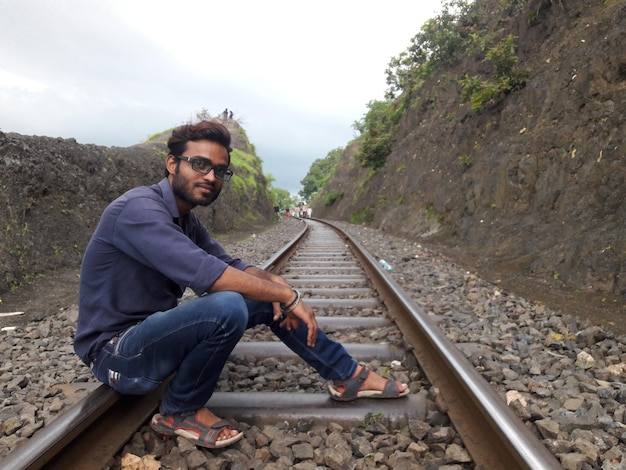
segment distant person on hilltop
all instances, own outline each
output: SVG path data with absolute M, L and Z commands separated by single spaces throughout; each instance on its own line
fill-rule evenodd
M 243 438 L 235 426 L 213 414 L 207 407 L 228 358 L 246 329 L 262 324 L 268 326 L 278 338 L 329 382 L 328 386 L 332 399 L 347 401 L 363 397 L 396 398 L 409 394 L 408 385 L 383 378 L 352 358 L 342 345 L 328 338 L 318 327 L 314 311 L 285 279 L 233 257 L 209 234 L 192 210 L 197 206 L 207 206 L 217 199 L 225 182 L 233 175 L 230 165 L 231 138 L 228 129 L 220 122 L 203 121 L 175 128 L 167 144 L 169 153 L 165 161 L 165 176 L 158 184 L 133 188 L 117 198 L 105 209 L 84 254 L 80 276 L 79 313 L 74 344 L 75 351 L 99 380 L 123 394 L 148 394 L 174 373 L 165 392 L 158 413 L 151 419 L 151 427 L 160 434 L 184 436 L 196 445 L 208 448 L 223 448 Z M 188 287 L 199 296 L 181 304 L 179 300 Z
M 222 121 L 225 122 L 228 120 L 228 110 L 226 107 L 222 113 Z

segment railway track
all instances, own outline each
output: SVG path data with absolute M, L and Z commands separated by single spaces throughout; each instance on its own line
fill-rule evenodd
M 292 242 L 268 261 L 264 268 L 280 273 L 302 292 L 307 302 L 318 311 L 318 321 L 322 329 L 337 334 L 348 351 L 361 362 L 388 364 L 415 364 L 416 359 L 428 379 L 440 392 L 449 416 L 473 460 L 475 468 L 508 469 L 559 469 L 561 465 L 510 410 L 458 350 L 419 310 L 371 256 L 339 229 L 318 221 L 308 220 L 306 229 Z M 104 468 L 157 409 L 164 386 L 145 397 L 123 397 L 103 385 L 39 432 L 0 463 L 2 469 L 74 468 L 83 470 Z M 411 420 L 424 418 L 425 406 L 422 395 L 415 393 L 399 400 L 361 400 L 347 404 L 334 402 L 321 390 L 303 393 L 249 390 L 237 392 L 223 392 L 218 390 L 208 404 L 218 416 L 257 425 L 302 421 L 324 423 L 335 422 L 348 427 L 363 423 L 374 409 L 390 428 L 399 429 Z M 298 360 L 282 343 L 266 340 L 263 334 L 252 333 L 234 349 L 232 359 L 243 365 L 267 358 L 284 361 Z M 367 332 L 381 328 L 395 328 L 396 324 L 404 338 L 395 344 L 377 344 L 367 338 Z M 366 312 L 368 316 L 357 316 L 359 312 Z

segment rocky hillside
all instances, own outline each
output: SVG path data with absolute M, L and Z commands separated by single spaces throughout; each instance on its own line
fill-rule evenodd
M 575 297 L 597 295 L 600 303 L 610 301 L 623 311 L 626 294 L 626 1 L 532 0 L 513 12 L 496 11 L 498 1 L 481 2 L 491 7 L 493 28 L 502 38 L 508 34 L 517 37 L 518 64 L 531 72 L 524 88 L 507 94 L 502 100 L 475 111 L 463 98 L 459 77 L 481 73 L 490 65 L 471 57 L 459 61 L 427 80 L 413 96 L 394 133 L 392 149 L 383 167 L 376 171 L 361 166 L 354 157 L 363 141 L 359 138 L 348 146 L 334 175 L 313 203 L 316 217 L 361 223 L 412 239 L 439 244 L 444 252 L 494 278 L 512 277 L 514 286 L 524 278 L 550 290 L 566 289 Z
M 109 147 L 79 144 L 73 139 L 66 139 L 31 136 L 0 132 L 0 173 L 2 177 L 0 188 L 0 199 L 3 203 L 0 219 L 2 234 L 0 238 L 0 295 L 31 283 L 42 277 L 54 275 L 53 271 L 63 268 L 79 267 L 83 252 L 105 206 L 125 191 L 135 186 L 153 184 L 163 177 L 166 148 L 164 144 L 169 136 L 169 131 L 158 135 L 146 143 L 127 148 Z M 217 234 L 250 229 L 255 226 L 266 225 L 275 218 L 273 210 L 264 190 L 267 186 L 261 167 L 261 160 L 256 156 L 241 127 L 234 120 L 227 123 L 233 136 L 232 166 L 236 175 L 230 182 L 226 183 L 219 199 L 209 207 L 196 210 L 210 230 Z

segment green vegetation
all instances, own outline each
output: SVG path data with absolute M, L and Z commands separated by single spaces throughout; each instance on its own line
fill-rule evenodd
M 248 153 L 238 149 L 233 149 L 231 153 L 231 163 L 233 167 L 233 171 L 236 173 L 237 171 L 242 172 L 242 170 L 246 173 L 256 173 L 260 166 L 260 162 L 259 158 L 255 155 Z
M 497 5 L 483 0 L 472 1 L 466 0 L 450 0 L 443 3 L 440 14 L 425 22 L 420 31 L 412 38 L 410 46 L 396 57 L 392 58 L 386 71 L 388 87 L 387 98 L 392 99 L 408 92 L 418 91 L 426 80 L 469 57 L 494 63 L 496 76 L 504 76 L 513 71 L 518 59 L 515 55 L 514 37 L 510 36 L 503 38 L 498 36 L 500 21 L 520 11 L 528 4 L 528 0 L 500 0 Z
M 352 224 L 366 224 L 373 221 L 374 215 L 372 209 L 368 208 L 364 208 L 352 215 L 348 221 Z
M 426 216 L 429 220 L 438 222 L 439 223 L 443 223 L 444 219 L 443 216 L 439 215 L 436 211 L 433 204 L 428 204 L 426 208 Z
M 515 54 L 516 50 L 516 37 L 509 35 L 493 46 L 486 52 L 484 60 L 493 63 L 493 73 L 491 79 L 483 80 L 478 76 L 472 76 L 464 75 L 460 80 L 462 90 L 461 95 L 464 102 L 470 102 L 472 111 L 478 111 L 501 100 L 506 94 L 523 89 L 530 75 L 530 69 L 516 67 L 519 60 Z
M 376 174 L 376 170 L 370 169 L 364 177 L 359 180 L 358 187 L 353 191 L 352 196 L 352 200 L 354 204 L 358 204 L 358 202 L 366 197 L 369 190 L 368 183 L 372 177 Z
M 155 133 L 151 134 L 153 135 L 148 136 L 144 142 L 147 143 L 165 134 L 166 133 L 170 133 L 173 129 L 174 128 L 169 128 L 169 129 Z
M 341 146 L 330 151 L 325 158 L 317 159 L 313 162 L 306 176 L 300 182 L 303 188 L 299 193 L 303 200 L 310 201 L 316 193 L 326 185 L 329 179 L 333 174 L 344 150 Z
M 362 144 L 355 157 L 362 166 L 377 170 L 381 168 L 385 165 L 387 157 L 391 151 L 393 136 L 395 133 L 397 125 L 404 111 L 404 102 L 398 103 L 391 100 L 379 101 L 369 101 L 367 105 L 369 110 L 360 120 L 353 123 L 353 128 L 361 134 Z
M 27 222 L 23 222 L 16 219 L 10 214 L 11 219 L 5 226 L 5 230 L 4 238 L 0 246 L 0 251 L 3 255 L 3 266 L 7 266 L 6 272 L 3 272 L 0 282 L 5 289 L 7 287 L 12 292 L 16 291 L 20 286 L 22 281 L 26 281 L 27 271 L 29 266 L 30 258 L 35 255 L 37 250 L 33 250 L 33 233 Z
M 378 195 L 378 198 L 374 208 L 376 210 L 378 210 L 384 207 L 389 203 L 384 195 Z
M 277 207 L 281 210 L 288 208 L 293 207 L 298 205 L 299 199 L 291 195 L 289 191 L 285 189 L 277 188 L 273 187 L 273 183 L 275 180 L 274 176 L 271 173 L 266 175 L 266 179 L 268 186 L 268 196 L 271 203 L 273 207 Z
M 363 426 L 366 427 L 379 423 L 383 420 L 385 416 L 384 413 L 380 412 L 375 413 L 371 412 L 367 412 L 365 416 Z
M 474 163 L 474 162 L 473 158 L 465 155 L 458 156 L 458 160 L 460 164 L 463 168 L 467 168 L 471 167 Z
M 387 97 L 392 99 L 406 92 L 418 91 L 426 80 L 430 78 L 444 67 L 456 64 L 460 59 L 473 54 L 476 41 L 481 37 L 477 27 L 481 18 L 484 24 L 484 2 L 471 2 L 463 0 L 451 0 L 442 4 L 441 12 L 436 16 L 426 21 L 419 32 L 411 40 L 411 45 L 396 57 L 392 58 L 386 71 L 388 88 Z
M 328 207 L 334 204 L 337 200 L 341 199 L 344 195 L 344 193 L 342 192 L 334 192 L 327 195 L 324 201 L 324 206 Z
M 266 196 L 272 207 L 278 207 L 281 209 L 297 205 L 298 200 L 290 195 L 288 190 L 273 187 L 272 185 L 275 180 L 274 176 L 270 174 L 263 177 L 262 170 L 262 162 L 260 158 L 255 155 L 245 152 L 239 149 L 234 149 L 231 153 L 231 162 L 234 173 L 233 177 L 229 183 L 238 197 L 245 198 L 256 198 L 261 199 Z M 243 214 L 245 219 L 254 219 L 254 214 Z
M 231 153 L 231 163 L 234 173 L 233 177 L 229 182 L 229 186 L 233 188 L 235 193 L 240 197 L 244 197 L 245 195 L 250 193 L 250 188 L 256 188 L 260 169 L 260 165 L 257 157 L 238 149 L 234 149 Z
M 518 13 L 528 6 L 528 0 L 500 0 L 496 3 L 485 0 L 450 0 L 443 2 L 440 14 L 425 22 L 420 31 L 412 39 L 409 47 L 391 60 L 386 71 L 388 89 L 384 101 L 369 101 L 367 112 L 362 119 L 354 123 L 353 127 L 361 134 L 362 144 L 355 157 L 362 166 L 377 170 L 383 167 L 391 150 L 396 127 L 405 111 L 423 99 L 422 87 L 430 79 L 436 78 L 440 92 L 451 90 L 450 84 L 460 91 L 460 100 L 470 103 L 472 111 L 478 112 L 486 107 L 497 103 L 507 95 L 524 87 L 531 73 L 530 69 L 518 67 L 516 36 L 504 34 L 502 26 L 508 17 Z M 469 58 L 488 65 L 481 73 L 472 75 L 465 73 L 458 77 L 450 77 L 445 73 Z M 426 109 L 436 112 L 440 106 L 441 96 L 434 89 L 426 99 Z M 452 120 L 454 116 L 448 115 L 445 119 Z

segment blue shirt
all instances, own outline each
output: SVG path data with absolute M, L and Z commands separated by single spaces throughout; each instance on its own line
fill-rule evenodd
M 156 185 L 139 187 L 130 190 L 111 203 L 105 210 L 84 254 L 80 276 L 78 324 L 74 342 L 75 351 L 86 364 L 91 363 L 102 347 L 115 335 L 158 311 L 164 311 L 175 307 L 187 286 L 199 295 L 206 293 L 228 266 L 243 270 L 251 265 L 230 256 L 218 242 L 214 240 L 193 212 L 180 217 L 169 181 L 165 178 Z

